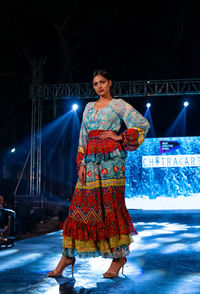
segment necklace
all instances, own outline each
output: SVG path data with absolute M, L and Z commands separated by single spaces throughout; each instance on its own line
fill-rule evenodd
M 105 103 L 106 102 L 97 102 L 94 104 L 97 104 L 99 106 Z
M 101 106 L 101 105 L 105 106 L 99 109 L 95 109 L 93 105 L 93 107 L 96 111 L 94 115 L 94 121 L 96 121 L 96 116 L 99 110 L 100 110 L 108 106 L 110 103 L 112 99 L 110 99 L 108 103 L 105 104 L 105 102 L 98 102 L 98 101 L 94 103 L 94 105 L 97 104 L 97 106 Z
M 96 101 L 98 102 L 95 102 L 95 106 L 99 106 L 104 105 L 102 106 L 106 105 L 105 106 L 109 105 L 109 104 L 112 99 L 110 99 L 109 102 L 104 103 L 106 102 L 104 101 L 100 102 Z

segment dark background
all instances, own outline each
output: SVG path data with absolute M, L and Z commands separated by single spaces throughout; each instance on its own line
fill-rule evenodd
M 43 57 L 46 61 L 44 72 L 44 83 L 90 82 L 93 71 L 98 68 L 104 68 L 111 74 L 113 81 L 191 78 L 200 78 L 200 19 L 199 15 L 200 5 L 199 1 L 99 1 L 28 1 L 13 0 L 9 1 L 0 1 L 0 84 L 1 88 L 0 95 L 0 133 L 1 139 L 0 148 L 1 152 L 5 152 L 6 148 L 10 148 L 29 136 L 31 127 L 31 102 L 29 96 L 29 86 L 32 82 L 32 58 Z M 143 98 L 135 98 L 127 100 L 144 115 L 147 101 L 151 101 L 152 105 L 151 112 L 157 137 L 164 136 L 166 132 L 181 110 L 183 101 L 187 98 L 191 104 L 187 110 L 187 130 L 186 135 L 190 136 L 199 135 L 199 112 L 200 100 L 198 95 L 190 97 L 158 97 L 149 99 Z M 81 118 L 83 108 L 79 110 Z

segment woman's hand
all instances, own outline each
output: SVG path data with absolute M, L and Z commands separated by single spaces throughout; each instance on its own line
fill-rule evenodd
M 82 185 L 86 185 L 86 167 L 83 165 L 81 165 L 78 171 L 78 176 L 79 180 Z
M 116 132 L 112 131 L 107 131 L 103 132 L 97 136 L 101 139 L 106 139 L 110 138 L 116 141 L 120 141 L 122 140 L 122 136 L 121 135 L 117 135 Z

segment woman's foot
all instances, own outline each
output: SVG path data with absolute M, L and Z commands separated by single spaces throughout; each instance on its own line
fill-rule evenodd
M 63 256 L 62 257 L 59 262 L 55 270 L 52 271 L 48 273 L 48 277 L 54 277 L 52 278 L 62 275 L 63 270 L 67 267 L 71 265 L 72 265 L 72 276 L 73 274 L 73 270 L 75 262 L 75 257 L 71 258 Z
M 118 276 L 119 272 L 119 271 L 122 267 L 122 273 L 123 275 L 123 270 L 124 266 L 127 261 L 126 257 L 121 257 L 123 258 L 114 258 L 107 272 L 103 274 L 103 277 L 106 278 L 111 278 L 111 279 L 117 276 Z

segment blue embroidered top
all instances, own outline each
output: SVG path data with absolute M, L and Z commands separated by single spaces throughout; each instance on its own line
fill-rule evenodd
M 122 137 L 121 145 L 125 151 L 132 151 L 137 149 L 142 143 L 150 127 L 148 120 L 141 115 L 135 108 L 128 103 L 122 99 L 117 99 L 113 98 L 108 105 L 101 109 L 97 111 L 94 107 L 95 102 L 89 102 L 86 106 L 84 110 L 80 133 L 77 159 L 77 163 L 78 167 L 86 164 L 85 157 L 85 151 L 87 144 L 89 138 L 88 133 L 93 130 L 111 130 L 117 132 L 119 131 L 123 120 L 127 128 L 124 132 L 121 133 Z

